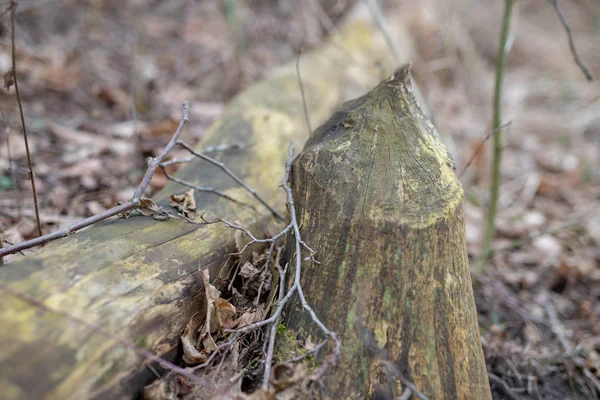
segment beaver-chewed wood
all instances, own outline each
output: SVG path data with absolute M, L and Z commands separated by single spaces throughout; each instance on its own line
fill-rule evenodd
M 343 346 L 339 366 L 328 375 L 324 391 L 332 398 L 346 399 L 365 398 L 397 398 L 405 387 L 403 380 L 411 382 L 430 399 L 491 399 L 481 344 L 467 258 L 462 188 L 453 170 L 453 164 L 432 123 L 421 111 L 413 95 L 410 83 L 410 66 L 404 66 L 368 94 L 346 104 L 311 137 L 293 165 L 292 186 L 303 239 L 314 249 L 321 264 L 305 263 L 302 282 L 306 297 L 326 326 L 341 335 Z M 304 313 L 294 311 L 287 313 L 287 322 L 293 328 L 305 331 L 316 340 L 320 332 Z
M 159 222 L 147 217 L 133 217 L 105 223 L 50 244 L 21 259 L 0 268 L 0 282 L 55 309 L 63 311 L 102 328 L 128 342 L 172 360 L 177 353 L 179 337 L 190 317 L 197 312 L 202 294 L 201 281 L 196 273 L 200 263 L 216 278 L 230 251 L 236 251 L 233 231 L 220 224 L 201 226 L 175 220 Z M 46 312 L 6 293 L 0 293 L 0 398 L 5 399 L 111 399 L 134 398 L 141 387 L 155 379 L 152 372 L 134 352 L 59 315 Z M 202 144 L 207 146 L 228 143 L 250 144 L 250 148 L 229 152 L 216 156 L 280 211 L 285 212 L 285 195 L 278 185 L 283 176 L 290 140 L 302 145 L 308 137 L 294 62 L 245 91 L 230 103 L 222 116 L 208 132 Z M 376 79 L 379 59 L 385 67 L 391 64 L 384 42 L 376 39 L 375 29 L 367 24 L 356 22 L 343 29 L 343 35 L 302 57 L 302 73 L 310 116 L 315 121 L 324 121 L 349 93 L 365 93 Z M 264 235 L 266 221 L 274 221 L 269 212 L 217 168 L 197 160 L 180 172 L 177 177 L 199 185 L 216 187 L 233 197 L 256 205 L 256 211 L 206 193 L 196 193 L 197 208 L 210 219 L 221 217 L 240 224 L 259 235 Z M 184 190 L 181 186 L 171 184 L 153 199 L 167 207 L 168 195 Z M 195 122 L 192 110 L 190 125 Z

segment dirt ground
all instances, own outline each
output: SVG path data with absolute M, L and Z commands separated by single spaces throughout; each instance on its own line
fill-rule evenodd
M 270 69 L 292 60 L 300 46 L 313 47 L 330 33 L 308 2 L 244 1 L 40 0 L 20 2 L 16 20 L 17 70 L 37 182 L 44 234 L 100 212 L 130 197 L 145 169 L 145 158 L 159 153 L 179 121 L 181 100 L 191 100 L 191 123 L 182 138 L 196 144 L 232 96 L 269 73 Z M 565 34 L 551 1 L 529 0 L 516 2 L 504 86 L 503 121 L 512 123 L 505 131 L 500 212 L 493 256 L 483 275 L 473 275 L 483 343 L 494 398 L 553 399 L 600 398 L 600 85 L 600 3 L 595 0 L 559 1 L 583 61 L 597 80 L 588 83 L 574 61 Z M 402 44 L 435 122 L 454 157 L 459 172 L 490 130 L 495 61 L 503 2 L 488 0 L 389 0 L 382 3 L 389 24 L 407 27 L 411 40 Z M 36 237 L 36 227 L 14 87 L 0 92 L 0 232 L 7 245 Z M 490 149 L 484 150 L 461 178 L 466 193 L 467 237 L 470 255 L 477 256 L 486 212 Z M 0 24 L 0 73 L 11 68 L 10 20 L 5 13 Z M 346 11 L 347 1 L 320 1 L 328 18 L 334 22 Z M 166 184 L 166 177 L 157 174 L 151 184 L 149 195 Z

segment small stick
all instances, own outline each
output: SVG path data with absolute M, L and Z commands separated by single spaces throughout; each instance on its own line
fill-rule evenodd
M 180 184 L 187 187 L 192 188 L 200 192 L 212 193 L 224 198 L 228 200 L 250 208 L 255 210 L 254 206 L 251 205 L 236 199 L 213 187 L 209 187 L 196 185 L 178 178 L 169 174 L 166 170 L 165 165 L 168 163 L 164 163 L 159 166 L 167 179 Z
M 248 144 L 236 143 L 231 144 L 225 144 L 212 146 L 202 149 L 202 153 L 208 153 L 223 152 L 235 149 L 244 149 L 250 146 Z M 164 167 L 169 166 L 175 164 L 185 163 L 189 163 L 197 157 L 191 156 L 190 157 L 180 158 L 173 158 L 169 160 L 162 163 L 161 166 Z
M 397 400 L 409 400 L 412 394 L 412 393 L 411 389 L 407 387 L 403 392 L 401 395 Z
M 593 81 L 593 77 L 588 69 L 581 60 L 579 56 L 575 46 L 574 41 L 570 27 L 562 10 L 557 0 L 551 0 L 557 14 L 562 25 L 566 32 L 569 46 L 575 62 L 578 66 L 588 81 Z
M 28 164 L 28 175 L 31 181 L 33 196 L 34 206 L 38 231 L 38 236 L 42 237 L 42 231 L 39 210 L 38 198 L 35 183 L 35 178 L 28 141 L 27 133 L 23 110 L 18 83 L 16 63 L 15 28 L 15 13 L 18 4 L 11 0 L 10 5 L 11 33 L 11 45 L 12 67 L 12 72 L 16 95 L 20 116 Z
M 283 221 L 286 219 L 263 199 L 263 198 L 258 195 L 256 191 L 245 184 L 245 182 L 236 175 L 222 162 L 214 159 L 200 152 L 197 152 L 187 144 L 181 140 L 177 140 L 177 144 L 182 147 L 189 151 L 193 155 L 206 161 L 218 167 L 229 176 L 237 183 L 241 186 L 247 191 L 269 210 L 274 216 Z
M 263 383 L 262 387 L 266 390 L 268 387 L 271 371 L 271 365 L 273 358 L 275 340 L 278 324 L 278 319 L 273 322 L 269 335 L 269 339 L 267 352 L 265 360 L 265 370 L 263 378 Z M 280 278 L 278 300 L 278 304 L 283 300 L 285 291 L 285 275 L 287 271 L 287 266 L 285 269 L 281 269 L 280 265 L 276 261 L 276 266 L 279 272 Z M 278 251 L 277 258 L 278 260 L 282 248 L 280 247 Z
M 502 391 L 505 394 L 512 400 L 520 400 L 520 396 L 517 395 L 503 379 L 496 375 L 490 372 L 488 372 L 488 377 L 490 381 L 498 385 L 498 386 Z
M 140 184 L 133 195 L 132 201 L 139 202 L 143 194 L 156 170 L 170 151 L 177 143 L 184 126 L 189 120 L 188 116 L 189 110 L 189 102 L 184 100 L 183 107 L 182 118 L 176 131 L 167 145 L 159 156 L 154 158 L 150 164 Z
M 133 210 L 139 207 L 142 195 L 149 184 L 153 174 L 164 158 L 176 143 L 182 131 L 184 126 L 188 121 L 189 101 L 184 101 L 183 106 L 182 119 L 176 131 L 167 146 L 159 156 L 153 159 L 144 177 L 136 190 L 132 199 L 124 203 L 109 209 L 97 215 L 88 218 L 47 235 L 40 236 L 34 239 L 22 242 L 4 249 L 0 249 L 0 257 L 40 245 L 69 235 L 88 226 L 105 220 L 113 216 Z
M 494 134 L 503 129 L 511 125 L 513 121 L 509 121 L 488 133 L 483 140 L 479 145 L 461 171 L 458 175 L 459 178 L 461 178 L 483 148 L 485 144 Z

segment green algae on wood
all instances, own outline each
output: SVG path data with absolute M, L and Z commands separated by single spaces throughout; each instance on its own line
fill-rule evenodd
M 304 294 L 323 323 L 341 336 L 343 345 L 340 366 L 327 375 L 324 394 L 337 398 L 398 398 L 402 391 L 401 375 L 431 399 L 491 399 L 479 335 L 466 249 L 462 188 L 453 171 L 453 164 L 432 123 L 420 110 L 410 87 L 410 66 L 405 66 L 366 95 L 347 103 L 316 131 L 294 163 L 291 180 L 303 240 L 313 248 L 321 264 L 306 263 L 302 275 Z M 304 329 L 309 335 L 318 336 L 320 332 L 302 312 L 289 312 L 286 322 L 293 329 Z

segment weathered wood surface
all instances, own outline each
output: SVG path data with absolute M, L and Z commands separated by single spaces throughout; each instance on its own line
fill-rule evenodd
M 371 398 L 394 399 L 402 395 L 404 377 L 431 399 L 490 399 L 491 395 L 480 340 L 467 256 L 463 207 L 463 190 L 453 171 L 453 164 L 432 123 L 422 113 L 410 88 L 410 68 L 405 66 L 367 95 L 347 103 L 316 131 L 293 164 L 292 187 L 303 239 L 315 250 L 320 265 L 307 263 L 303 270 L 302 284 L 306 298 L 327 327 L 341 335 L 343 347 L 340 366 L 329 374 L 324 389 L 330 398 L 343 399 Z M 306 313 L 289 311 L 287 319 L 292 328 L 307 331 L 315 341 L 323 337 Z
M 234 249 L 233 232 L 220 225 L 198 226 L 180 221 L 157 222 L 147 217 L 133 217 L 126 220 L 115 220 L 53 243 L 0 269 L 0 281 L 54 308 L 66 311 L 141 347 L 170 357 L 175 353 L 179 335 L 191 315 L 197 311 L 201 292 L 200 280 L 195 278 L 199 263 L 209 268 L 212 276 L 216 276 L 228 253 Z M 0 297 L 0 396 L 4 399 L 42 399 L 127 398 L 135 396 L 140 387 L 152 380 L 153 376 L 136 354 L 60 316 L 41 311 L 3 292 Z M 251 149 L 223 154 L 219 158 L 280 210 L 284 211 L 285 197 L 278 185 L 283 175 L 286 156 L 291 139 L 301 146 L 307 137 L 295 68 L 293 64 L 243 93 L 229 105 L 221 119 L 211 128 L 203 146 L 235 142 L 252 143 Z M 342 100 L 362 94 L 372 86 L 390 60 L 383 41 L 369 24 L 357 22 L 347 26 L 342 37 L 303 57 L 301 64 L 309 111 L 314 124 L 323 121 Z M 258 233 L 272 220 L 267 210 L 257 204 L 257 213 L 209 194 L 197 193 L 197 208 L 206 212 L 208 218 L 223 217 L 236 221 Z M 218 187 L 232 196 L 256 205 L 246 193 L 214 166 L 195 161 L 179 173 L 179 177 L 201 185 Z M 182 191 L 180 187 L 171 184 L 154 198 L 163 201 L 172 193 Z

